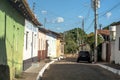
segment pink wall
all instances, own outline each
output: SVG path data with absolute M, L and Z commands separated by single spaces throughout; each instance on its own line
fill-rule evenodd
M 39 30 L 38 37 L 38 58 L 39 62 L 41 59 L 45 59 L 46 57 L 47 52 L 46 43 L 46 34 L 40 31 Z

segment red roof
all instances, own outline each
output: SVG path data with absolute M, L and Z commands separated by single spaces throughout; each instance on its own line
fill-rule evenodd
M 97 30 L 97 33 L 102 35 L 106 35 L 109 36 L 110 35 L 110 31 L 108 30 Z

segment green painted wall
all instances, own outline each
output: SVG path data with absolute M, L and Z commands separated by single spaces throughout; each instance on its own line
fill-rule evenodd
M 12 80 L 15 75 L 16 74 L 20 74 L 22 70 L 22 62 L 23 50 L 24 34 L 24 27 L 25 21 L 24 17 L 23 17 L 9 4 L 8 0 L 0 0 L 0 66 L 1 64 L 9 66 L 8 67 L 9 72 L 8 70 L 9 74 L 10 72 L 10 79 Z M 2 80 L 5 78 L 0 78 L 0 80 Z M 5 73 L 4 75 L 6 75 Z

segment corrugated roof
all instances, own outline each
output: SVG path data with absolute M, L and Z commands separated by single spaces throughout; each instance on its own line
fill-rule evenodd
M 42 25 L 36 18 L 34 14 L 29 7 L 29 6 L 26 0 L 8 0 L 12 5 L 15 9 L 16 7 L 16 11 L 17 9 L 22 15 L 23 16 L 28 20 L 33 22 L 35 25 L 40 26 Z

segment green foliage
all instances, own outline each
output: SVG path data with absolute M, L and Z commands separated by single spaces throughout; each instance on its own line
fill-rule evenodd
M 94 36 L 95 36 L 93 32 L 89 34 L 88 34 L 86 42 L 87 40 L 87 42 L 90 46 L 93 51 L 94 47 L 94 42 L 95 44 Z M 103 40 L 102 36 L 98 35 L 97 40 L 98 40 L 97 44 L 98 43 L 97 45 L 101 44 L 104 40 Z
M 77 46 L 75 42 L 72 40 L 68 40 L 70 41 L 66 41 L 65 50 L 66 53 L 75 53 L 76 51 Z
M 114 22 L 109 25 L 103 28 L 103 30 L 109 30 L 109 26 L 111 26 L 117 23 L 118 22 Z
M 103 30 L 109 30 L 109 25 L 105 27 L 104 26 Z
M 70 30 L 63 33 L 65 37 L 64 40 L 65 38 L 65 53 L 75 53 L 76 51 L 79 47 L 80 41 L 84 39 L 85 40 L 86 33 L 81 29 L 80 28 L 77 28 Z
M 65 44 L 65 48 L 63 49 L 65 49 L 65 53 L 75 53 L 80 47 L 81 41 L 84 41 L 84 43 L 89 44 L 92 51 L 94 48 L 94 41 L 95 43 L 94 37 L 94 33 L 93 32 L 87 35 L 83 30 L 79 28 L 75 28 L 75 29 L 70 30 L 63 33 L 62 35 L 64 35 Z M 98 45 L 103 42 L 102 36 L 98 35 Z

